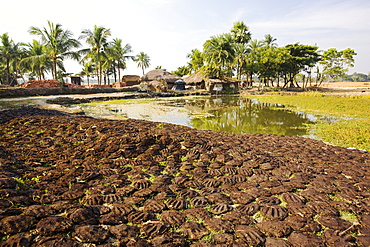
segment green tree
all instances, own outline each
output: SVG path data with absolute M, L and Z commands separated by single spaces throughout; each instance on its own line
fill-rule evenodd
M 143 73 L 144 76 L 144 73 L 145 75 L 144 70 L 150 66 L 150 58 L 146 53 L 142 52 L 141 52 L 137 55 L 136 56 L 135 61 L 136 61 L 138 65 L 137 66 L 141 68 Z
M 53 64 L 52 69 L 52 73 L 53 79 L 58 80 L 57 76 L 58 74 L 57 69 L 57 65 L 62 71 L 66 72 L 63 65 L 63 58 L 79 59 L 78 53 L 72 50 L 75 48 L 77 48 L 81 45 L 79 41 L 73 38 L 73 33 L 68 30 L 63 30 L 61 24 L 55 24 L 49 21 L 48 22 L 48 29 L 46 28 L 41 29 L 33 26 L 29 29 L 30 33 L 41 37 L 41 40 L 46 47 L 46 51 L 48 55 L 51 59 Z
M 111 34 L 110 30 L 103 27 L 94 25 L 93 30 L 87 29 L 83 30 L 80 39 L 84 39 L 88 45 L 89 44 L 90 48 L 81 50 L 80 53 L 86 55 L 82 60 L 83 62 L 91 59 L 91 62 L 96 64 L 95 68 L 96 67 L 98 79 L 98 83 L 100 86 L 102 82 L 103 70 L 103 65 L 105 61 L 108 57 L 107 53 L 107 49 L 109 45 L 108 39 Z
M 289 60 L 286 60 L 283 66 L 283 74 L 285 81 L 284 88 L 290 83 L 290 87 L 300 87 L 296 82 L 294 85 L 295 76 L 301 71 L 308 71 L 315 66 L 318 61 L 320 61 L 320 55 L 317 50 L 319 50 L 317 46 L 304 45 L 297 43 L 293 44 L 289 44 L 284 47 L 289 51 L 290 56 Z
M 4 72 L 5 82 L 7 85 L 11 85 L 14 80 L 16 79 L 17 75 L 16 76 L 17 71 L 18 61 L 20 60 L 22 53 L 22 51 L 19 43 L 15 43 L 9 36 L 6 32 L 4 34 L 0 36 L 1 41 L 0 52 L 0 60 L 4 67 Z
M 182 76 L 191 74 L 191 68 L 190 70 L 189 66 L 180 66 L 182 67 L 178 67 L 177 70 L 173 71 L 172 70 L 172 74 L 176 75 L 180 77 L 184 77 Z
M 265 46 L 269 47 L 270 48 L 275 48 L 277 47 L 277 43 L 274 42 L 278 40 L 269 34 L 267 34 L 263 37 L 265 38 L 263 42 Z
M 40 43 L 36 40 L 33 40 L 32 43 L 25 44 L 26 49 L 25 53 L 25 57 L 20 61 L 20 65 L 29 72 L 33 73 L 37 76 L 39 80 L 45 79 L 45 72 L 46 72 L 52 68 L 52 62 L 46 52 L 46 46 Z
M 233 26 L 231 30 L 231 34 L 233 39 L 235 43 L 243 44 L 247 44 L 251 39 L 251 34 L 249 30 L 249 28 L 244 22 L 240 21 L 233 23 Z
M 129 59 L 134 60 L 134 56 L 128 55 L 128 54 L 133 52 L 132 49 L 131 45 L 127 44 L 123 45 L 121 39 L 115 38 L 117 39 L 114 39 L 110 46 L 109 53 L 110 58 L 114 61 L 114 63 L 115 67 L 118 72 L 118 77 L 120 81 L 121 79 L 120 70 L 122 69 L 125 70 L 127 66 L 125 61 Z
M 278 78 L 280 74 L 283 70 L 283 64 L 291 58 L 288 50 L 284 48 L 263 47 L 260 51 L 259 59 L 258 64 L 258 71 L 260 79 L 267 87 L 271 82 L 271 86 L 274 86 L 273 83 Z M 278 83 L 277 85 L 279 85 L 279 81 Z
M 90 63 L 92 62 L 90 61 L 83 63 L 83 68 L 81 72 L 80 73 L 81 76 L 86 76 L 87 78 L 88 87 L 90 84 L 90 76 L 93 75 L 94 70 L 95 72 L 94 64 Z
M 248 52 L 250 51 L 247 45 L 250 42 L 251 38 L 251 34 L 249 30 L 249 28 L 244 22 L 240 21 L 234 23 L 232 29 L 231 28 L 231 33 L 233 40 L 235 43 L 234 47 L 235 51 L 234 66 L 235 66 L 236 74 L 238 79 L 241 79 L 242 69 L 245 65 Z
M 201 69 L 204 64 L 204 62 L 203 53 L 197 49 L 193 49 L 192 51 L 191 49 L 191 53 L 187 54 L 187 58 L 191 59 L 190 60 L 188 64 L 188 66 L 190 70 L 190 72 L 195 72 Z
M 223 34 L 215 36 L 211 37 L 211 39 L 206 41 L 203 46 L 203 53 L 206 67 L 205 65 L 206 74 L 217 77 L 221 78 L 225 76 L 225 75 L 230 76 L 232 73 L 232 68 L 231 66 L 234 60 L 235 54 L 234 42 L 233 38 L 231 34 Z
M 247 59 L 246 63 L 243 68 L 243 72 L 247 75 L 249 75 L 249 82 L 251 83 L 253 79 L 252 79 L 254 74 L 258 73 L 259 70 L 260 52 L 263 46 L 262 42 L 255 39 L 256 40 L 252 40 L 248 45 L 248 48 L 249 52 L 247 54 Z
M 321 80 L 323 80 L 325 76 L 327 76 L 332 79 L 338 78 L 342 76 L 347 72 L 348 72 L 348 67 L 353 67 L 354 65 L 354 56 L 357 55 L 353 49 L 348 48 L 344 50 L 340 51 L 339 51 L 335 48 L 331 48 L 323 52 L 322 59 L 320 63 L 322 67 L 322 75 Z

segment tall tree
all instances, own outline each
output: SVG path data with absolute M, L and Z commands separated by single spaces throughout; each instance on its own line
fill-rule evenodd
M 68 30 L 63 30 L 62 25 L 60 24 L 55 24 L 49 21 L 48 22 L 48 28 L 41 29 L 37 27 L 32 26 L 29 30 L 30 33 L 41 37 L 41 40 L 46 47 L 48 56 L 51 58 L 53 65 L 52 69 L 52 73 L 53 79 L 57 80 L 57 74 L 58 76 L 57 68 L 58 64 L 60 68 L 64 72 L 63 62 L 64 58 L 78 59 L 79 57 L 77 52 L 72 50 L 81 46 L 79 41 L 73 38 L 73 33 Z
M 52 62 L 50 58 L 47 54 L 46 51 L 46 46 L 40 43 L 36 40 L 33 40 L 32 43 L 25 44 L 26 49 L 25 53 L 25 57 L 21 60 L 20 65 L 28 71 L 33 73 L 37 76 L 39 80 L 45 79 L 45 72 L 50 69 L 52 68 Z
M 137 55 L 136 56 L 135 60 L 137 63 L 139 68 L 140 67 L 142 70 L 144 76 L 144 73 L 145 75 L 144 70 L 150 66 L 150 58 L 146 53 L 142 52 L 141 52 Z
M 302 44 L 296 43 L 294 44 L 289 44 L 284 47 L 288 50 L 291 56 L 289 60 L 286 61 L 284 65 L 285 69 L 285 73 L 284 75 L 285 79 L 285 83 L 284 87 L 290 83 L 290 87 L 299 87 L 299 85 L 294 83 L 295 76 L 302 70 L 306 71 L 315 66 L 315 65 L 320 59 L 320 55 L 317 50 L 319 50 L 317 46 L 304 45 Z
M 237 79 L 239 79 L 240 80 L 242 75 L 243 69 L 244 66 L 244 69 L 248 61 L 248 55 L 251 50 L 247 44 L 237 43 L 235 46 L 235 57 L 234 62 L 236 66 L 236 71 Z
M 348 67 L 353 67 L 354 65 L 354 56 L 358 54 L 352 49 L 348 48 L 344 50 L 340 51 L 339 51 L 335 48 L 331 48 L 323 52 L 322 59 L 320 63 L 322 65 L 323 69 L 322 74 L 327 76 L 333 79 L 343 76 L 348 70 Z
M 267 34 L 263 37 L 265 38 L 263 42 L 265 46 L 269 47 L 270 48 L 275 48 L 277 47 L 277 43 L 274 42 L 278 40 L 272 36 L 270 35 L 272 34 Z
M 251 83 L 253 79 L 253 75 L 257 73 L 259 69 L 259 63 L 258 65 L 260 58 L 260 50 L 262 49 L 263 45 L 263 43 L 262 42 L 255 39 L 248 44 L 249 53 L 248 51 L 247 57 L 247 61 L 244 68 L 244 73 L 248 74 L 249 76 L 249 82 Z
M 84 76 L 85 74 L 87 78 L 88 87 L 90 84 L 90 76 L 93 75 L 94 70 L 95 72 L 94 64 L 90 63 L 92 62 L 90 61 L 83 63 L 83 68 L 81 72 L 80 71 L 80 75 Z
M 110 58 L 115 61 L 115 64 L 118 75 L 119 80 L 121 80 L 120 71 L 122 69 L 126 69 L 126 60 L 130 59 L 134 61 L 134 56 L 128 54 L 133 52 L 132 48 L 129 44 L 125 44 L 123 47 L 122 40 L 117 38 L 113 40 L 113 41 L 110 45 L 109 54 Z
M 96 65 L 97 72 L 98 78 L 98 83 L 100 86 L 102 81 L 103 67 L 104 59 L 108 58 L 107 57 L 107 49 L 109 44 L 108 39 L 111 34 L 110 30 L 103 27 L 94 25 L 93 30 L 87 29 L 83 30 L 80 39 L 84 39 L 90 46 L 90 48 L 79 51 L 84 55 L 83 61 L 91 59 Z
M 4 33 L 4 34 L 0 36 L 1 41 L 0 52 L 0 56 L 5 68 L 5 81 L 7 85 L 10 85 L 15 78 L 17 76 L 12 73 L 17 70 L 16 66 L 21 57 L 22 51 L 19 43 L 15 43 L 9 36 L 8 33 Z
M 231 30 L 231 34 L 234 41 L 236 45 L 235 46 L 235 58 L 234 62 L 237 76 L 238 79 L 242 79 L 241 78 L 242 67 L 245 66 L 246 60 L 246 56 L 249 51 L 247 44 L 250 42 L 251 38 L 251 34 L 249 30 L 249 28 L 244 22 L 240 21 L 236 22 L 235 22 Z
M 231 66 L 234 59 L 235 52 L 233 38 L 231 34 L 223 34 L 215 36 L 211 37 L 211 39 L 206 41 L 203 46 L 204 48 L 203 52 L 204 56 L 204 59 L 206 63 L 206 67 L 207 74 L 218 77 L 222 77 L 226 75 L 230 75 L 232 72 Z
M 249 30 L 249 27 L 245 25 L 245 23 L 241 21 L 237 21 L 239 22 L 235 22 L 231 31 L 232 36 L 235 42 L 235 43 L 246 44 L 251 40 L 251 34 Z

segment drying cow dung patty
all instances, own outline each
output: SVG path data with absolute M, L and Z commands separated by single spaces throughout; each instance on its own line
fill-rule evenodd
M 182 126 L 138 120 L 113 121 L 71 116 L 59 112 L 29 107 L 0 111 L 0 246 L 270 246 L 368 246 L 370 242 L 370 155 L 367 151 L 354 150 L 328 145 L 312 139 L 264 134 L 235 134 L 197 130 Z

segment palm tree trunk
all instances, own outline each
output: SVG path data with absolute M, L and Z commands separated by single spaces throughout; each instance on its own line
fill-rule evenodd
M 57 67 L 57 62 L 56 58 L 53 58 L 53 71 L 52 69 L 53 79 L 56 80 L 57 80 L 57 72 L 56 65 Z
M 117 67 L 118 73 L 118 80 L 121 82 L 122 81 L 120 73 L 120 69 L 119 64 L 118 62 L 118 69 Z

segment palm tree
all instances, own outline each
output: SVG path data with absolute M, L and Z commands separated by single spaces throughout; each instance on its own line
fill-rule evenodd
M 249 30 L 248 25 L 247 27 L 243 21 L 238 21 L 240 22 L 235 22 L 231 31 L 231 33 L 235 42 L 238 43 L 245 44 L 249 42 L 251 38 L 251 34 Z
M 191 53 L 187 54 L 187 58 L 189 58 L 190 59 L 189 66 L 191 70 L 191 72 L 199 71 L 204 64 L 203 53 L 197 49 L 193 49 L 192 51 L 191 49 Z
M 111 59 L 115 61 L 115 65 L 118 72 L 118 76 L 119 80 L 121 80 L 120 71 L 122 69 L 126 69 L 126 59 L 130 59 L 134 60 L 134 56 L 127 55 L 132 52 L 133 52 L 131 46 L 128 44 L 122 46 L 122 40 L 117 38 L 115 39 L 114 39 L 110 46 L 109 52 L 110 54 Z
M 265 40 L 263 42 L 266 46 L 271 48 L 275 48 L 277 47 L 277 43 L 274 42 L 277 40 L 277 39 L 273 37 L 269 34 L 267 34 L 263 37 L 265 37 Z
M 107 53 L 106 49 L 107 49 L 109 44 L 108 42 L 108 38 L 111 34 L 110 29 L 108 29 L 94 25 L 94 30 L 87 29 L 83 30 L 80 38 L 85 40 L 90 46 L 90 48 L 80 51 L 81 53 L 86 55 L 83 61 L 89 59 L 93 61 L 98 66 L 96 66 L 98 78 L 98 84 L 101 85 L 103 69 L 103 65 L 104 61 L 103 60 L 107 58 Z
M 236 69 L 237 79 L 241 79 L 242 72 L 242 68 L 245 67 L 246 64 L 248 60 L 248 54 L 250 51 L 249 45 L 241 43 L 237 43 L 235 46 L 235 55 L 234 64 L 236 65 Z
M 88 86 L 90 86 L 90 77 L 93 73 L 94 69 L 95 71 L 94 65 L 89 62 L 87 62 L 83 64 L 83 68 L 81 72 L 80 73 L 81 77 L 82 76 L 86 75 L 87 79 Z
M 52 67 L 52 63 L 46 53 L 46 46 L 42 44 L 40 44 L 37 40 L 33 40 L 32 43 L 25 44 L 26 49 L 25 53 L 25 57 L 21 60 L 20 65 L 26 69 L 27 71 L 32 72 L 37 76 L 39 80 L 45 79 L 45 77 L 44 73 L 47 69 L 51 69 Z
M 255 39 L 256 40 L 253 40 L 248 44 L 249 52 L 247 56 L 247 62 L 245 70 L 246 75 L 247 74 L 249 74 L 249 80 L 251 83 L 254 74 L 258 72 L 258 68 L 259 64 L 258 65 L 260 54 L 260 50 L 263 46 L 263 44 L 262 42 Z
M 204 53 L 204 59 L 208 68 L 209 73 L 214 74 L 214 76 L 219 77 L 223 76 L 226 71 L 226 74 L 230 74 L 231 70 L 231 65 L 234 59 L 235 51 L 234 47 L 234 43 L 230 34 L 224 34 L 222 35 L 214 36 L 209 40 L 206 41 L 203 46 L 204 48 L 203 55 Z
M 4 34 L 0 36 L 1 43 L 0 50 L 0 56 L 5 68 L 4 70 L 6 79 L 5 80 L 7 85 L 9 85 L 13 82 L 10 80 L 14 80 L 16 76 L 12 75 L 12 71 L 16 73 L 17 67 L 17 63 L 20 58 L 22 54 L 21 48 L 19 43 L 14 43 L 14 42 L 9 36 L 6 32 Z
M 144 69 L 148 68 L 150 65 L 150 60 L 149 56 L 145 53 L 144 52 L 140 52 L 137 56 L 136 54 L 135 62 L 136 61 L 138 65 L 137 67 L 141 67 L 141 68 L 143 72 L 143 76 L 144 74 Z
M 52 73 L 53 79 L 57 80 L 57 76 L 58 74 L 57 70 L 57 66 L 64 72 L 63 62 L 62 62 L 64 58 L 71 58 L 77 60 L 79 57 L 77 53 L 71 50 L 77 48 L 81 45 L 79 41 L 73 38 L 73 33 L 68 30 L 63 30 L 61 24 L 55 24 L 49 21 L 48 22 L 48 29 L 46 28 L 41 29 L 36 27 L 32 26 L 29 31 L 32 34 L 40 36 L 43 43 L 47 48 L 46 52 L 51 59 L 53 64 L 52 69 Z

